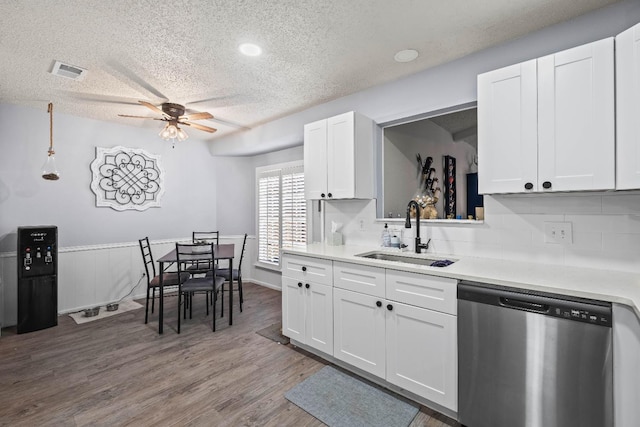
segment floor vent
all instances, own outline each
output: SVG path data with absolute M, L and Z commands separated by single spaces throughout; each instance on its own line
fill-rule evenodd
M 51 74 L 80 81 L 84 79 L 88 71 L 88 70 L 72 65 L 63 63 L 59 61 L 55 61 Z

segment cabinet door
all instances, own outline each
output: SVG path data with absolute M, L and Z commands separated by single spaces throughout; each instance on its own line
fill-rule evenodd
M 301 281 L 288 277 L 282 276 L 282 317 L 283 335 L 300 342 L 305 343 L 305 289 Z
M 537 190 L 537 104 L 536 59 L 486 73 L 478 76 L 478 184 L 480 193 L 514 193 Z
M 614 62 L 613 37 L 564 51 L 538 59 L 538 183 L 540 191 L 596 190 L 613 189 L 615 184 L 614 73 Z
M 333 354 L 333 287 L 316 283 L 309 283 L 309 288 L 306 288 L 307 284 L 304 285 L 306 289 L 306 305 L 305 328 L 305 343 L 332 356 Z
M 385 377 L 385 330 L 386 300 L 337 288 L 334 289 L 334 357 L 381 378 Z M 376 306 L 379 301 L 380 307 Z
M 618 35 L 615 40 L 616 60 L 616 124 L 617 128 L 616 153 L 616 189 L 640 189 L 640 136 L 640 23 L 630 29 Z
M 457 407 L 457 324 L 455 316 L 398 303 L 393 303 L 393 309 L 388 312 L 386 336 L 387 342 L 387 360 L 386 377 L 387 381 L 456 412 Z
M 304 125 L 304 141 L 303 152 L 305 180 L 305 193 L 306 199 L 320 199 L 325 197 L 327 192 L 327 120 L 322 120 Z
M 354 111 L 328 118 L 327 129 L 327 188 L 328 192 L 327 196 L 334 199 L 351 198 L 355 198 L 355 136 L 354 132 L 355 118 Z

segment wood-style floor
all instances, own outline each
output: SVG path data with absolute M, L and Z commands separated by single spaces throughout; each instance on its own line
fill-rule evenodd
M 234 325 L 229 327 L 226 315 L 217 322 L 217 332 L 211 332 L 211 317 L 204 314 L 204 297 L 195 297 L 193 319 L 184 321 L 180 336 L 176 332 L 176 297 L 167 297 L 165 307 L 165 334 L 157 335 L 157 312 L 144 325 L 144 308 L 79 325 L 68 316 L 60 316 L 58 327 L 20 335 L 4 329 L 0 342 L 0 426 L 110 426 L 119 425 L 146 426 L 322 426 L 322 423 L 285 399 L 285 392 L 323 367 L 326 362 L 290 345 L 282 345 L 256 334 L 257 330 L 280 321 L 281 293 L 274 290 L 246 283 L 244 313 L 234 306 Z M 422 407 L 411 425 L 436 427 L 459 426 L 455 421 Z

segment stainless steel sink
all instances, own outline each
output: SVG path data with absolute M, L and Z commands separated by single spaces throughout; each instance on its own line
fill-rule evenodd
M 413 256 L 399 255 L 391 253 L 385 252 L 374 251 L 360 254 L 356 254 L 355 256 L 372 259 L 407 263 L 411 264 L 432 266 L 432 264 L 438 261 L 444 261 L 444 258 L 438 258 L 419 256 Z M 437 265 L 437 264 L 433 267 L 446 267 L 446 265 Z M 458 260 L 449 259 L 452 263 Z

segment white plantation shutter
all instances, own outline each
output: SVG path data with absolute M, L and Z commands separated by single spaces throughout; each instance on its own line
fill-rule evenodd
M 282 247 L 287 249 L 303 247 L 306 245 L 306 203 L 304 191 L 304 175 L 302 167 L 282 170 Z
M 295 166 L 264 168 L 257 172 L 258 208 L 258 261 L 271 264 L 278 265 L 280 261 L 280 248 L 293 248 L 306 246 L 306 202 L 304 198 L 304 179 L 303 166 L 300 164 Z

